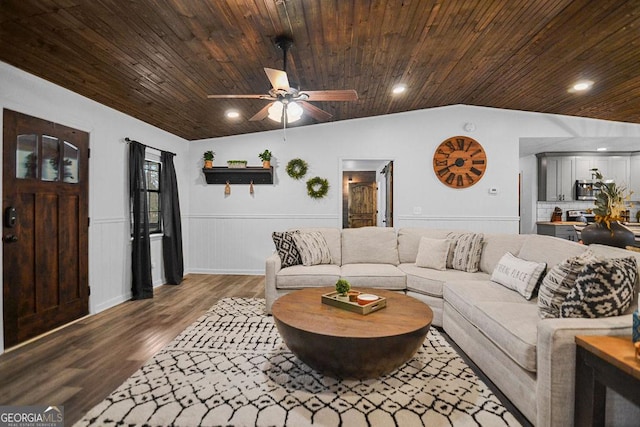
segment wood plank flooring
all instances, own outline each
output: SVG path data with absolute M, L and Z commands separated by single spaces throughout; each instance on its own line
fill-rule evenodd
M 165 285 L 155 289 L 155 298 L 146 300 L 129 301 L 95 315 L 84 318 L 61 329 L 0 355 L 0 405 L 64 405 L 65 425 L 72 425 L 94 406 L 105 398 L 157 352 L 219 300 L 224 297 L 264 297 L 264 276 L 214 275 L 192 275 L 187 276 L 180 286 Z

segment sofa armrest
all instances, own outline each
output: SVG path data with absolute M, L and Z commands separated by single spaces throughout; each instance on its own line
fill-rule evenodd
M 632 329 L 632 315 L 627 315 L 594 319 L 545 319 L 538 322 L 537 334 L 537 420 L 535 424 L 539 426 L 560 426 L 573 425 L 574 410 L 576 350 L 575 335 L 631 335 Z
M 271 306 L 277 297 L 276 284 L 276 275 L 281 269 L 281 260 L 278 254 L 274 252 L 265 260 L 265 295 L 266 311 L 269 315 L 271 312 Z

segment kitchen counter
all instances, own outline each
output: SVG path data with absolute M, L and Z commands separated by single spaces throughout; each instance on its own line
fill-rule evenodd
M 556 222 L 550 221 L 539 221 L 535 224 L 540 225 L 561 226 L 574 226 L 572 225 L 582 226 L 587 225 L 583 222 L 575 221 L 554 221 Z

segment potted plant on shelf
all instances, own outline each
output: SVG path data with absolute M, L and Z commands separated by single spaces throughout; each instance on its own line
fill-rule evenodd
M 594 212 L 595 216 L 595 223 L 587 226 L 582 230 L 581 237 L 584 244 L 600 243 L 601 244 L 620 247 L 633 246 L 635 242 L 634 233 L 622 224 L 621 224 L 623 212 L 627 209 L 626 203 L 630 198 L 631 192 L 628 192 L 624 185 L 617 186 L 614 181 L 605 181 L 601 173 L 597 169 L 593 169 L 596 180 L 594 187 L 600 191 L 596 196 Z
M 349 298 L 348 293 L 351 288 L 350 283 L 345 279 L 340 279 L 336 282 L 335 287 L 337 294 L 338 292 L 337 298 L 340 300 L 345 301 L 349 301 Z
M 209 151 L 205 151 L 203 156 L 204 160 L 204 167 L 208 169 L 213 167 L 213 161 L 216 153 L 210 150 Z
M 272 155 L 272 154 L 269 149 L 265 149 L 263 152 L 258 155 L 258 157 L 262 160 L 263 164 L 263 168 L 267 169 L 271 167 L 270 162 Z

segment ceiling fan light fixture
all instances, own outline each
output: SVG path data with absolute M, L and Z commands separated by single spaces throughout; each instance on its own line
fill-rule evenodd
M 295 102 L 291 101 L 285 104 L 280 101 L 276 101 L 268 108 L 268 118 L 278 123 L 282 122 L 283 113 L 283 109 L 287 109 L 286 110 L 287 123 L 292 123 L 298 121 L 302 117 L 303 111 L 302 107 Z

